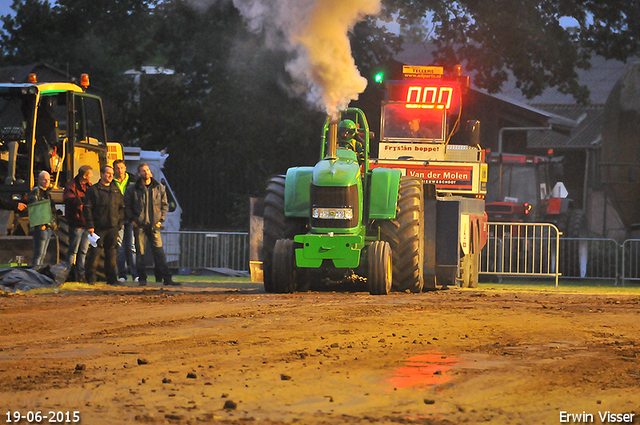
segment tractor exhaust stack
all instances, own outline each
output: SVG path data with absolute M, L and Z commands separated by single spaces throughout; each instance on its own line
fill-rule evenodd
M 339 121 L 339 115 L 332 115 L 330 119 L 329 128 L 329 136 L 325 159 L 337 159 L 337 129 Z

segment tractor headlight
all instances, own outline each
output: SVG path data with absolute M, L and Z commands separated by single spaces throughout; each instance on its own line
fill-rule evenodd
M 353 219 L 353 208 L 321 208 L 313 207 L 312 210 L 312 217 L 315 219 L 330 219 L 345 220 L 349 220 Z

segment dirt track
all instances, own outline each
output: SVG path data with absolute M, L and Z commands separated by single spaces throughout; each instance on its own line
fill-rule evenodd
M 243 290 L 186 287 L 175 289 L 119 287 L 54 294 L 0 296 L 0 422 L 5 423 L 8 411 L 41 412 L 48 424 L 51 412 L 79 412 L 82 424 L 161 423 L 317 423 L 526 424 L 585 423 L 564 421 L 562 414 L 592 414 L 594 423 L 601 423 L 598 413 L 633 414 L 633 423 L 640 423 L 640 295 L 590 295 L 479 290 L 455 290 L 376 297 L 363 293 L 264 294 L 258 286 L 245 285 Z

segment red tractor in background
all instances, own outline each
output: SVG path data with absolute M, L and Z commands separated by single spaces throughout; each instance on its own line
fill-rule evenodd
M 565 187 L 558 177 L 562 174 L 560 158 L 512 154 L 491 154 L 488 158 L 489 168 L 485 208 L 490 222 L 519 223 L 553 223 L 565 237 L 578 237 L 585 224 L 585 218 L 583 209 L 574 208 L 573 200 L 569 198 Z

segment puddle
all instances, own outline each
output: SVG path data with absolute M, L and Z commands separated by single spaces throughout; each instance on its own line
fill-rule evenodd
M 404 361 L 405 365 L 394 370 L 393 374 L 388 381 L 395 389 L 401 389 L 411 387 L 419 387 L 437 385 L 445 383 L 452 378 L 448 373 L 452 367 L 460 363 L 459 358 L 439 353 L 429 353 L 409 358 Z

